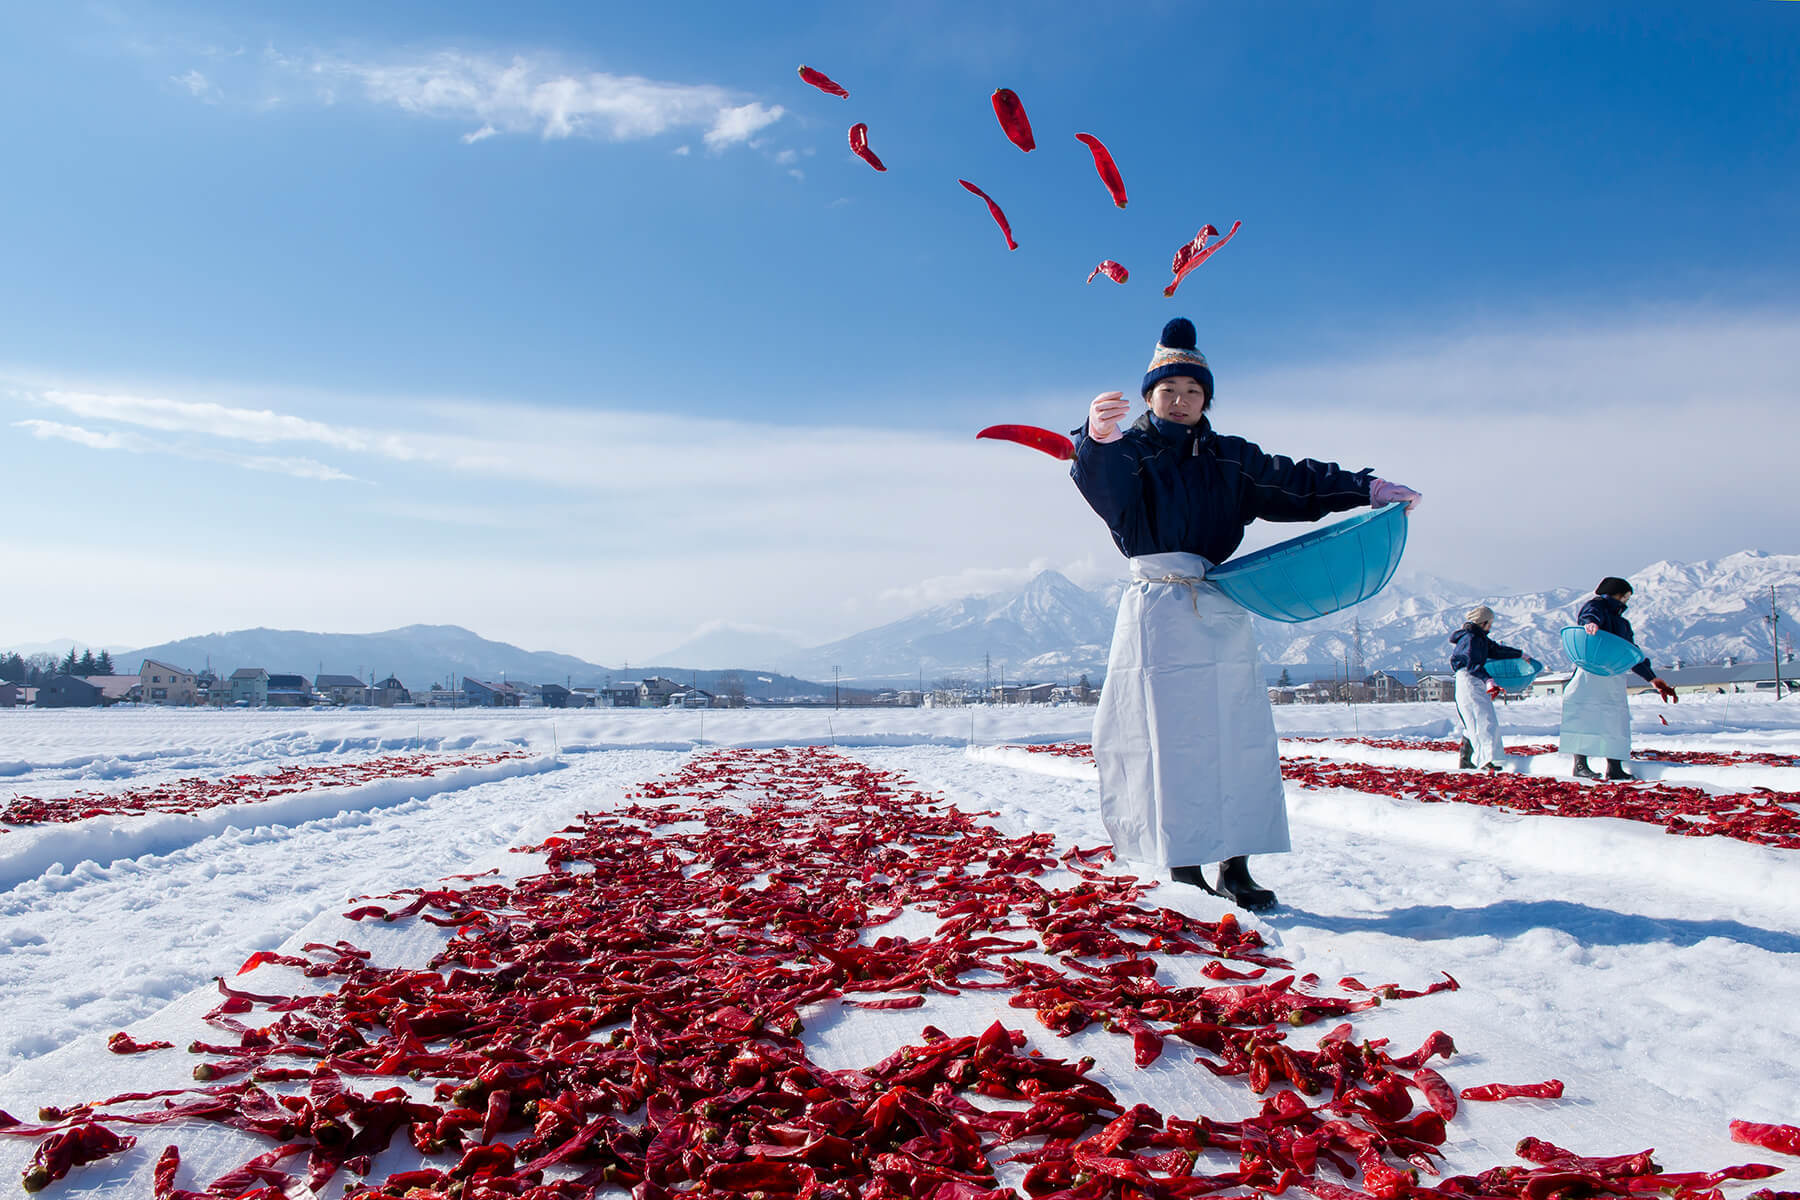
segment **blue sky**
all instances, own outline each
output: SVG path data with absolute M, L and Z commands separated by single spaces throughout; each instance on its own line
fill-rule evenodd
M 1718 4 L 1052 5 L 743 5 L 38 3 L 0 13 L 0 238 L 0 426 L 17 517 L 0 524 L 8 561 L 162 586 L 10 592 L 0 604 L 0 643 L 69 636 L 117 645 L 253 625 L 360 631 L 438 620 L 607 662 L 652 655 L 721 620 L 821 642 L 961 592 L 1008 585 L 1047 565 L 1095 584 L 1123 565 L 1056 463 L 970 436 L 995 421 L 1075 426 L 1094 392 L 1135 386 L 1163 320 L 1192 316 L 1219 380 L 1217 424 L 1276 451 L 1366 465 L 1427 492 L 1406 565 L 1506 593 L 1743 549 L 1800 550 L 1778 463 L 1792 461 L 1800 309 L 1800 3 L 1732 0 Z M 1240 236 L 1164 300 L 1170 254 L 1203 224 L 1244 220 Z M 987 98 L 1000 85 L 1019 92 L 1039 146 L 1024 156 L 1001 136 Z M 1125 211 L 1109 202 L 1076 131 L 1107 142 L 1132 194 Z M 1006 207 L 1021 248 L 1011 254 L 962 176 Z M 849 156 L 844 131 L 864 120 L 885 175 Z M 798 64 L 824 69 L 852 92 L 845 102 L 801 84 Z M 1101 257 L 1131 268 L 1128 285 L 1081 282 Z

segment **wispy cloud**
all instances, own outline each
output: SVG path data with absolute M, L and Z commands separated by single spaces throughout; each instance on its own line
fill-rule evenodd
M 783 106 L 766 104 L 717 85 L 654 80 L 639 76 L 573 69 L 546 55 L 520 54 L 507 58 L 447 50 L 407 60 L 379 61 L 269 53 L 265 61 L 280 74 L 311 81 L 321 102 L 340 103 L 346 91 L 373 103 L 430 118 L 480 123 L 461 139 L 469 144 L 504 133 L 534 134 L 546 139 L 587 138 L 608 141 L 639 140 L 678 130 L 697 130 L 709 151 L 746 143 L 786 115 Z
M 311 442 L 344 450 L 369 453 L 402 460 L 420 457 L 401 437 L 338 426 L 271 410 L 234 407 L 208 401 L 189 401 L 131 394 L 48 390 L 35 394 L 41 402 L 91 420 L 104 420 L 167 432 L 191 433 L 261 444 L 284 442 Z
M 41 440 L 63 440 L 92 449 L 140 454 L 169 454 L 188 459 L 229 465 L 246 469 L 320 481 L 355 481 L 356 477 L 334 467 L 310 458 L 241 454 L 216 448 L 157 440 L 127 431 L 98 431 L 68 424 L 38 419 L 25 419 L 13 423 Z
M 193 97 L 209 103 L 217 102 L 222 96 L 220 89 L 210 81 L 206 75 L 196 69 L 191 69 L 184 74 L 170 77 L 172 82 L 188 91 Z

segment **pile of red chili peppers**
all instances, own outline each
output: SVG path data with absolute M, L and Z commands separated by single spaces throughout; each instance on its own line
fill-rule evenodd
M 290 766 L 271 773 L 234 775 L 212 780 L 197 777 L 113 793 L 88 792 L 50 800 L 20 794 L 0 809 L 0 826 L 70 823 L 101 816 L 138 816 L 156 813 L 184 814 L 221 806 L 257 803 L 288 794 L 363 784 L 383 779 L 406 777 L 430 777 L 450 769 L 489 765 L 527 756 L 523 750 L 451 755 L 431 754 L 400 754 L 356 762 L 316 766 Z
M 1637 760 L 1665 762 L 1686 765 L 1753 765 L 1779 767 L 1800 767 L 1800 755 L 1766 752 L 1738 751 L 1695 751 L 1648 747 L 1634 750 L 1632 757 Z M 1374 748 L 1455 753 L 1460 744 L 1453 740 L 1401 739 L 1348 736 L 1330 737 L 1297 737 L 1282 739 L 1298 743 L 1317 744 L 1338 743 L 1360 745 Z M 1548 743 L 1509 747 L 1507 753 L 1512 756 L 1525 757 L 1559 752 L 1556 747 Z
M 421 968 L 377 968 L 350 942 L 305 945 L 303 955 L 256 954 L 244 970 L 272 962 L 333 983 L 326 992 L 248 993 L 218 980 L 221 1001 L 205 1018 L 223 1037 L 191 1044 L 196 1085 L 40 1112 L 37 1126 L 0 1114 L 0 1133 L 43 1137 L 25 1186 L 37 1191 L 76 1166 L 132 1147 L 110 1127 L 208 1120 L 275 1143 L 199 1192 L 179 1187 L 180 1149 L 168 1146 L 154 1168 L 157 1200 L 281 1197 L 299 1182 L 316 1191 L 347 1171 L 352 1198 L 563 1200 L 621 1187 L 638 1197 L 984 1200 L 1018 1195 L 995 1172 L 1009 1166 L 1029 1196 L 1092 1200 L 1304 1191 L 1323 1200 L 1416 1196 L 1524 1200 L 1605 1195 L 1717 1200 L 1717 1181 L 1774 1174 L 1756 1163 L 1706 1175 L 1661 1175 L 1647 1152 L 1622 1166 L 1538 1144 L 1537 1164 L 1442 1179 L 1438 1164 L 1459 1096 L 1429 1062 L 1457 1051 L 1442 1031 L 1406 1055 L 1341 1023 L 1303 1048 L 1297 1030 L 1377 1005 L 1457 987 L 1449 976 L 1421 990 L 1297 978 L 1229 913 L 1214 923 L 1143 904 L 1144 884 L 1098 868 L 1108 849 L 1056 852 L 1049 834 L 1009 837 L 883 773 L 820 749 L 716 752 L 533 847 L 547 869 L 518 881 L 406 892 L 408 903 L 355 908 L 352 920 L 417 918 L 450 929 L 446 948 Z M 1229 1121 L 1125 1105 L 1081 1062 L 1044 1055 L 1025 1032 L 996 1023 L 977 1035 L 925 1028 L 922 1040 L 862 1069 L 828 1070 L 812 1060 L 801 1037 L 809 1014 L 826 1003 L 904 1009 L 965 988 L 995 989 L 1054 1036 L 1093 1026 L 1130 1039 L 1137 1064 L 1152 1063 L 1175 1041 L 1213 1076 L 1240 1081 L 1261 1099 L 1253 1116 Z M 1203 986 L 1161 982 L 1156 957 L 1204 955 Z M 377 1179 L 372 1158 L 402 1138 L 426 1165 Z M 940 921 L 926 938 L 874 934 L 909 906 Z M 1553 1082 L 1464 1088 L 1462 1099 L 1561 1094 Z M 1079 879 L 1070 887 L 1042 882 L 1058 867 Z M 125 1037 L 120 1053 L 155 1049 Z

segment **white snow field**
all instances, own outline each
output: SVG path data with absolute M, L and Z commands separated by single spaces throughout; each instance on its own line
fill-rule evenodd
M 232 975 L 252 953 L 344 939 L 374 952 L 377 965 L 423 965 L 444 934 L 421 921 L 349 923 L 347 900 L 497 867 L 506 878 L 534 873 L 542 859 L 511 853 L 711 748 L 822 745 L 910 780 L 1011 833 L 1051 832 L 1061 848 L 1104 844 L 1091 766 L 1002 746 L 1089 739 L 1091 708 L 1024 708 L 699 711 L 0 711 L 0 805 L 19 795 L 49 798 L 425 751 L 525 751 L 506 763 L 176 815 L 98 817 L 66 826 L 0 832 L 0 1109 L 30 1122 L 40 1107 L 189 1082 L 188 1040 L 218 1036 L 198 1019 L 218 1001 L 212 978 Z M 1301 972 L 1422 988 L 1450 972 L 1461 989 L 1389 1004 L 1353 1017 L 1358 1038 L 1388 1037 L 1403 1052 L 1439 1028 L 1455 1037 L 1459 1053 L 1437 1066 L 1453 1086 L 1563 1079 L 1563 1100 L 1465 1104 L 1450 1125 L 1445 1174 L 1515 1163 L 1513 1144 L 1527 1133 L 1596 1156 L 1655 1147 L 1665 1170 L 1706 1170 L 1757 1160 L 1791 1168 L 1766 1183 L 1726 1183 L 1726 1195 L 1799 1186 L 1800 1160 L 1730 1141 L 1730 1119 L 1800 1124 L 1800 852 L 1610 820 L 1515 815 L 1470 805 L 1421 803 L 1288 785 L 1294 852 L 1252 861 L 1283 904 L 1265 916 L 1240 915 Z M 977 1033 L 998 1018 L 1049 1056 L 1097 1058 L 1095 1076 L 1122 1098 L 1174 1115 L 1250 1116 L 1256 1099 L 1239 1081 L 1218 1081 L 1175 1044 L 1148 1070 L 1133 1066 L 1130 1041 L 1092 1028 L 1061 1040 L 998 992 L 968 991 L 908 1010 L 842 1009 L 808 1024 L 808 1051 L 825 1067 L 869 1066 L 934 1023 L 952 1034 Z M 1739 696 L 1633 703 L 1638 747 L 1800 754 L 1800 703 Z M 50 1195 L 150 1195 L 150 1169 L 163 1145 L 181 1143 L 183 1186 L 193 1187 L 269 1146 L 207 1122 L 138 1127 L 134 1150 L 73 1171 Z M 1450 704 L 1277 708 L 1284 737 L 1445 737 L 1454 725 Z M 1781 766 L 1635 764 L 1640 774 L 1715 790 L 1773 789 L 1800 804 L 1800 770 Z M 1282 752 L 1445 769 L 1453 756 L 1340 742 L 1285 742 Z M 1555 741 L 1555 700 L 1503 705 L 1501 729 L 1512 745 Z M 1224 901 L 1166 880 L 1146 900 L 1213 921 Z M 18 1180 L 35 1139 L 0 1136 L 0 1180 Z M 106 1052 L 108 1034 L 172 1040 L 179 1049 L 127 1057 Z M 244 987 L 290 991 L 309 985 L 290 969 L 267 965 L 244 977 Z M 402 1139 L 377 1161 L 377 1175 L 419 1163 Z M 1566 756 L 1514 760 L 1531 772 L 1567 772 Z M 1165 980 L 1190 982 L 1183 959 L 1158 959 Z

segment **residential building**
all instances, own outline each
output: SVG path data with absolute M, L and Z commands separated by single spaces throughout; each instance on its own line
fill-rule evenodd
M 497 683 L 475 680 L 465 676 L 462 681 L 462 704 L 468 707 L 520 707 L 523 694 L 516 686 L 506 682 Z
M 661 676 L 649 676 L 642 681 L 644 704 L 649 707 L 663 707 L 668 705 L 671 697 L 677 693 L 691 690 L 686 686 Z
M 334 674 L 320 674 L 314 678 L 312 688 L 323 702 L 335 705 L 370 704 L 372 688 L 361 680 L 351 676 Z
M 89 675 L 81 678 L 101 691 L 101 705 L 108 705 L 121 702 L 141 700 L 142 695 L 139 685 L 139 677 L 135 675 Z
M 643 683 L 639 681 L 617 681 L 600 690 L 600 702 L 604 707 L 643 707 L 647 705 L 648 692 Z
M 24 697 L 25 685 L 9 681 L 0 683 L 0 708 L 16 707 L 29 702 Z
M 200 702 L 199 679 L 197 674 L 163 662 L 146 659 L 142 664 L 137 676 L 142 701 L 155 705 L 191 706 Z
M 1421 675 L 1419 671 L 1379 670 L 1368 676 L 1366 683 L 1372 700 L 1376 702 L 1399 702 L 1417 699 Z
M 42 679 L 37 689 L 36 706 L 50 708 L 73 707 L 98 707 L 102 702 L 103 691 L 80 676 L 56 674 Z
M 313 701 L 312 687 L 303 676 L 295 674 L 268 674 L 266 682 L 266 703 L 272 707 L 298 707 L 310 705 Z
M 1050 702 L 1056 685 L 1046 683 L 1042 684 L 1019 686 L 1011 702 L 1021 704 L 1046 704 Z
M 1555 697 L 1564 695 L 1573 675 L 1572 671 L 1543 672 L 1535 678 L 1529 690 L 1529 695 L 1536 697 L 1544 696 Z
M 1679 666 L 1657 670 L 1658 675 L 1680 694 L 1756 694 L 1773 695 L 1778 664 L 1774 660 L 1744 664 L 1729 658 L 1724 663 L 1715 665 Z M 1778 665 L 1782 691 L 1786 696 L 1800 692 L 1800 666 L 1791 655 Z M 1635 693 L 1649 689 L 1651 685 L 1633 672 L 1628 677 L 1628 691 Z
M 412 695 L 396 677 L 390 675 L 375 686 L 372 692 L 372 702 L 381 707 L 390 707 L 412 703 Z
M 1437 673 L 1427 673 L 1419 676 L 1417 684 L 1417 699 L 1424 702 L 1454 701 L 1455 674 Z
M 265 705 L 268 700 L 269 673 L 264 668 L 240 668 L 232 672 L 219 703 L 257 707 Z M 213 692 L 218 693 L 221 689 L 215 688 Z

